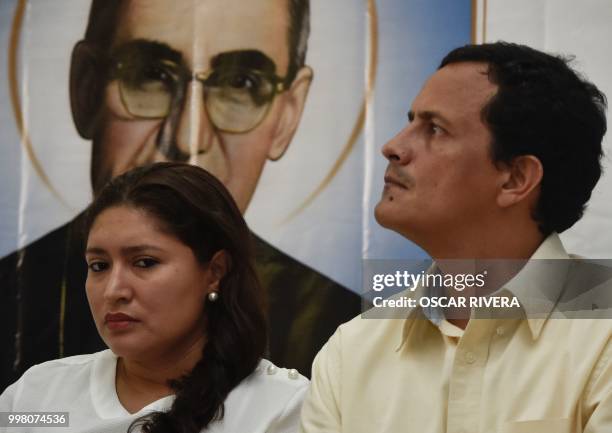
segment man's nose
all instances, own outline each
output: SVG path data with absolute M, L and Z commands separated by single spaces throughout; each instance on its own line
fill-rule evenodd
M 386 143 L 383 146 L 381 152 L 389 162 L 393 162 L 404 165 L 410 162 L 413 157 L 413 152 L 408 126 L 402 130 Z
M 121 265 L 114 265 L 109 274 L 109 276 L 104 287 L 103 297 L 106 302 L 111 305 L 119 303 L 127 303 L 133 298 L 133 290 L 127 270 Z
M 206 113 L 206 109 L 204 104 L 203 87 L 202 83 L 197 80 L 192 80 L 187 87 L 186 94 L 179 118 L 175 137 L 176 145 L 182 154 L 189 155 L 190 161 L 199 155 L 209 151 L 213 143 L 215 133 L 214 128 L 209 119 Z
M 226 150 L 223 141 L 219 135 L 218 131 L 212 123 L 206 111 L 203 83 L 197 80 L 192 80 L 187 88 L 185 99 L 178 122 L 175 139 L 175 144 L 180 154 L 189 155 L 186 159 L 191 164 L 198 165 L 206 169 L 223 182 L 229 178 L 229 166 L 227 162 Z

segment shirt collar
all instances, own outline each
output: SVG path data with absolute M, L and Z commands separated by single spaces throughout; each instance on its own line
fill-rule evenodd
M 530 330 L 534 339 L 538 338 L 544 325 L 554 310 L 558 300 L 562 293 L 570 265 L 570 257 L 564 248 L 557 233 L 551 233 L 534 253 L 517 275 L 505 284 L 504 288 L 518 299 L 525 312 Z
M 570 263 L 570 257 L 563 246 L 558 234 L 553 232 L 543 241 L 520 271 L 498 291 L 507 291 L 516 296 L 524 310 L 533 339 L 537 339 L 541 333 L 543 327 L 553 311 L 557 301 L 562 293 Z M 403 346 L 414 325 L 417 320 L 431 320 L 419 306 L 410 310 L 405 318 L 400 340 L 396 348 L 398 352 Z M 547 266 L 543 260 L 554 260 L 563 260 L 559 266 Z M 423 294 L 423 288 L 419 287 L 410 295 L 417 298 Z M 426 272 L 436 272 L 437 268 L 435 262 Z

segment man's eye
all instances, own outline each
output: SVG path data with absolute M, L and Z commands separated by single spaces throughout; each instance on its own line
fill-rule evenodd
M 164 83 L 169 85 L 174 83 L 176 80 L 176 76 L 166 69 L 156 65 L 152 65 L 144 68 L 141 72 L 141 79 L 145 81 L 160 81 Z
M 154 83 L 165 88 L 172 88 L 178 80 L 178 76 L 177 72 L 168 66 L 160 64 L 141 64 L 137 63 L 133 64 L 129 62 L 120 62 L 119 65 L 120 72 L 119 77 L 127 87 L 138 88 L 144 86 L 150 86 Z
M 101 272 L 107 269 L 108 269 L 108 263 L 100 261 L 94 261 L 89 264 L 88 267 L 92 272 Z
M 134 262 L 134 266 L 142 268 L 149 268 L 154 266 L 160 263 L 156 260 L 151 258 L 141 258 Z
M 430 125 L 430 130 L 433 135 L 439 135 L 445 132 L 444 129 L 439 126 L 439 125 L 433 123 L 431 124 Z
M 250 91 L 257 90 L 261 85 L 261 79 L 256 74 L 250 73 L 237 73 L 226 77 L 224 84 L 229 87 L 236 89 L 246 90 Z

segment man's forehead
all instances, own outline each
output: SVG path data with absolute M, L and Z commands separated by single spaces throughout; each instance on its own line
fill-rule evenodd
M 421 112 L 428 112 L 439 113 L 447 117 L 459 119 L 465 117 L 470 117 L 475 114 L 479 116 L 483 107 L 497 91 L 497 85 L 490 82 L 488 75 L 488 67 L 485 63 L 467 62 L 448 65 L 440 69 L 429 78 L 413 102 L 412 109 L 417 115 Z
M 289 58 L 288 45 L 289 15 L 287 9 L 287 0 L 250 0 L 246 2 L 239 0 L 200 0 L 175 2 L 171 0 L 128 0 L 120 16 L 114 46 L 136 39 L 149 40 L 163 43 L 180 53 L 188 66 L 197 70 L 209 68 L 211 58 L 221 53 L 242 50 L 258 50 L 273 60 L 281 73 L 287 70 Z

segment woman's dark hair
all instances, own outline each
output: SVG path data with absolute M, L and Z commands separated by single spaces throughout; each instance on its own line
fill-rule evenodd
M 192 249 L 200 263 L 207 263 L 217 251 L 224 250 L 229 258 L 228 271 L 219 283 L 219 297 L 217 302 L 204 304 L 206 342 L 200 360 L 189 374 L 169 383 L 176 393 L 176 399 L 168 412 L 157 412 L 138 419 L 129 428 L 129 432 L 140 425 L 144 433 L 199 432 L 211 422 L 222 418 L 224 411 L 223 403 L 230 391 L 254 370 L 264 353 L 267 341 L 267 328 L 264 295 L 254 269 L 251 248 L 251 234 L 240 212 L 228 191 L 215 177 L 198 167 L 180 163 L 159 163 L 134 169 L 110 181 L 99 193 L 86 211 L 85 234 L 88 234 L 97 216 L 106 209 L 117 206 L 126 206 L 142 210 L 159 220 L 162 230 L 166 230 Z
M 488 79 L 499 87 L 497 92 L 482 109 L 482 118 L 492 134 L 492 157 L 495 162 L 510 162 L 516 157 L 522 155 L 534 155 L 540 160 L 544 171 L 538 203 L 532 215 L 543 235 L 547 235 L 554 231 L 561 232 L 570 227 L 581 218 L 592 191 L 601 175 L 602 140 L 607 128 L 605 115 L 606 99 L 596 86 L 582 77 L 568 65 L 571 59 L 547 54 L 523 45 L 501 42 L 487 44 L 463 46 L 452 51 L 442 60 L 440 67 L 459 62 L 482 62 L 488 64 Z

